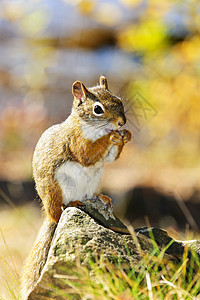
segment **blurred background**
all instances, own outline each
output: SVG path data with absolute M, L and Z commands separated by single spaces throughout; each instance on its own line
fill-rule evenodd
M 123 99 L 127 112 L 127 128 L 133 132 L 132 142 L 127 145 L 118 161 L 105 167 L 102 189 L 113 198 L 116 215 L 137 227 L 148 224 L 165 228 L 176 237 L 183 238 L 189 230 L 195 236 L 199 236 L 200 220 L 200 150 L 200 2 L 196 0 L 170 1 L 148 0 L 28 0 L 1 0 L 0 5 L 0 250 L 0 277 L 2 296 L 9 300 L 8 294 L 14 298 L 18 290 L 19 276 L 22 262 L 30 249 L 41 223 L 41 219 L 39 200 L 35 192 L 32 176 L 31 162 L 35 144 L 44 130 L 53 124 L 63 121 L 70 113 L 73 98 L 71 92 L 72 83 L 76 80 L 82 80 L 87 87 L 97 84 L 101 74 L 107 77 L 110 89 Z

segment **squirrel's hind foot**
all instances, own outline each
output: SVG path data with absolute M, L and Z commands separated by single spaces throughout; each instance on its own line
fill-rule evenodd
M 113 208 L 112 201 L 111 203 L 111 198 L 105 195 L 101 194 L 97 194 L 94 196 L 97 196 L 102 202 L 108 206 L 108 207 Z
M 84 206 L 84 205 L 81 201 L 78 200 L 74 201 L 70 201 L 67 205 L 63 204 L 62 207 L 63 212 L 65 209 L 65 208 L 69 207 L 73 207 L 80 208 Z

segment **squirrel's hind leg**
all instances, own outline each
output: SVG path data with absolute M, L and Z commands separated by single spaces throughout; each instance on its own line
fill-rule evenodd
M 57 223 L 58 223 L 59 220 L 63 210 L 62 211 L 63 201 L 62 191 L 61 189 L 57 182 L 53 181 L 48 187 L 46 192 L 46 196 L 43 201 L 44 208 L 48 217 L 50 217 L 51 220 Z

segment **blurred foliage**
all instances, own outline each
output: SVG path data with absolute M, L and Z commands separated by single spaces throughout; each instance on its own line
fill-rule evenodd
M 159 15 L 156 14 L 152 7 L 148 8 L 146 13 L 138 23 L 133 25 L 127 26 L 119 35 L 119 45 L 127 51 L 131 51 L 140 54 L 143 65 L 141 72 L 128 90 L 133 93 L 134 89 L 139 89 L 148 101 L 158 108 L 158 114 L 149 124 L 149 138 L 152 142 L 149 154 L 151 159 L 154 157 L 158 164 L 161 163 L 167 166 L 170 163 L 175 163 L 179 166 L 184 167 L 199 167 L 200 125 L 200 87 L 199 83 L 200 67 L 200 55 L 199 48 L 200 44 L 199 19 L 197 22 L 197 15 L 199 18 L 200 8 L 199 4 L 196 0 L 191 3 L 183 1 L 180 5 L 185 5 L 185 16 L 182 16 L 185 23 L 185 34 L 177 36 L 170 35 L 171 28 L 167 27 L 163 13 Z M 167 6 L 165 13 L 171 15 Z M 174 4 L 170 9 L 171 13 L 173 13 Z M 154 1 L 154 4 L 159 3 L 159 1 Z
M 109 80 L 120 78 L 120 82 L 128 82 L 124 94 L 134 103 L 135 92 L 139 91 L 143 98 L 155 108 L 158 113 L 143 123 L 145 128 L 134 132 L 133 126 L 133 134 L 136 138 L 134 151 L 151 164 L 168 167 L 170 165 L 185 168 L 198 168 L 200 164 L 199 148 L 200 144 L 200 86 L 199 82 L 200 68 L 200 4 L 198 0 L 185 1 L 155 0 L 151 1 L 133 0 L 108 1 L 80 0 L 72 1 L 63 0 L 61 5 L 67 5 L 72 8 L 72 12 L 80 14 L 77 19 L 85 18 L 80 23 L 78 29 L 67 23 L 67 19 L 62 21 L 69 30 L 68 35 L 52 36 L 50 26 L 53 14 L 52 1 L 36 1 L 31 1 L 32 5 L 21 1 L 2 1 L 0 19 L 9 22 L 10 26 L 17 29 L 18 41 L 26 41 L 25 51 L 28 58 L 25 68 L 17 65 L 11 70 L 0 70 L 0 80 L 4 88 L 20 92 L 20 99 L 12 99 L 10 104 L 2 106 L 0 114 L 0 153 L 1 157 L 0 172 L 5 175 L 5 169 L 12 170 L 4 163 L 17 160 L 20 165 L 25 153 L 30 161 L 34 145 L 40 134 L 52 121 L 47 118 L 48 114 L 44 94 L 48 89 L 53 89 L 58 82 L 58 78 L 48 78 L 46 70 L 59 60 L 57 39 L 66 39 L 67 43 L 62 44 L 66 47 L 71 43 L 74 47 L 83 33 L 85 43 L 98 38 L 98 29 L 102 28 L 112 34 L 113 49 L 117 49 L 126 54 L 130 62 L 136 62 L 137 69 L 128 72 L 121 70 L 119 60 L 119 74 L 111 70 L 107 76 Z M 16 173 L 26 176 L 31 173 L 26 164 L 22 171 L 18 167 Z M 85 26 L 86 20 L 90 20 L 94 30 L 89 36 L 88 26 Z M 13 51 L 13 55 L 21 55 L 22 60 L 19 44 L 17 52 Z M 100 68 L 95 71 L 97 75 L 105 72 Z M 82 67 L 75 62 L 73 67 Z M 71 68 L 67 75 L 70 79 Z M 42 5 L 37 9 L 37 3 Z M 90 52 L 98 50 L 92 48 Z M 9 40 L 16 39 L 12 36 Z M 85 70 L 85 74 L 90 71 Z
M 160 22 L 154 20 L 150 20 L 146 19 L 145 20 L 140 23 L 140 24 L 127 26 L 127 28 L 120 33 L 118 38 L 119 46 L 126 51 L 134 52 L 132 51 L 134 51 L 140 54 L 143 54 L 150 53 L 153 51 L 162 51 L 164 47 L 165 49 L 166 43 L 166 26 Z

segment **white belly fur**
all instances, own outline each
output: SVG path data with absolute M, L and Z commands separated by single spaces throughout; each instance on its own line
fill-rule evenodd
M 63 202 L 66 206 L 70 201 L 74 201 L 78 200 L 81 201 L 84 199 L 90 199 L 98 190 L 102 175 L 102 171 L 103 165 L 100 166 L 84 167 L 78 163 L 74 162 L 66 162 L 58 168 L 55 174 L 55 178 L 59 185 L 62 190 L 63 198 Z

